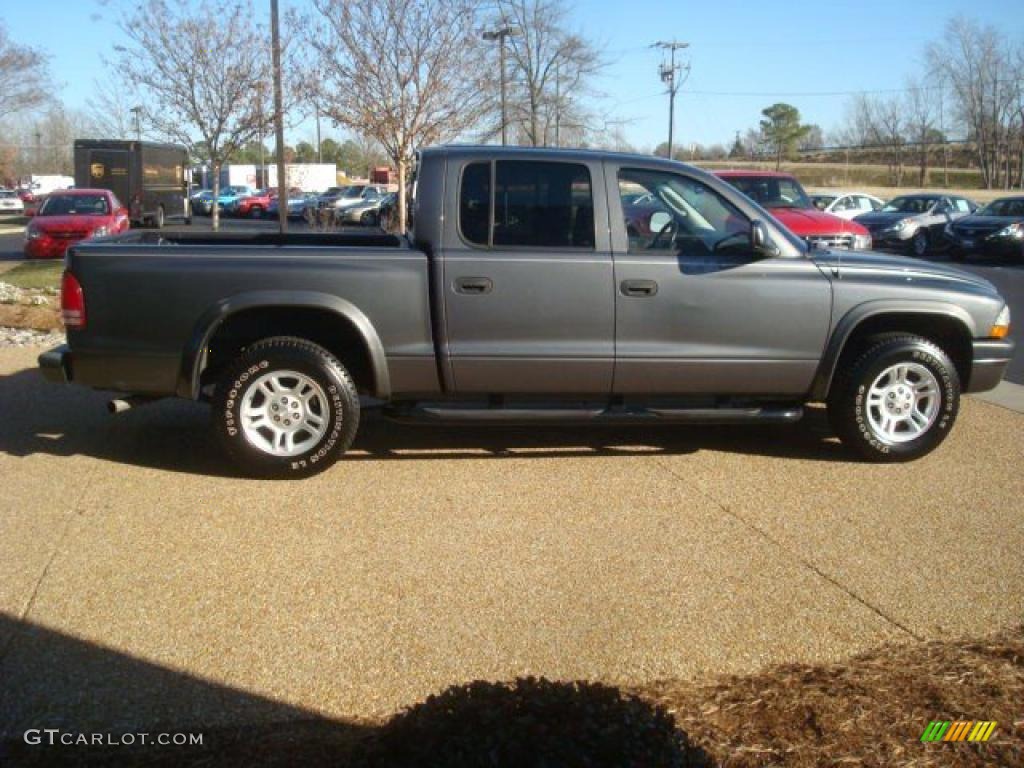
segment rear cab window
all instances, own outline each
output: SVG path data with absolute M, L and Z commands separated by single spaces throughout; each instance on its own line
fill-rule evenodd
M 592 182 L 588 168 L 582 164 L 545 161 L 498 160 L 470 163 L 463 169 L 459 201 L 459 229 L 465 241 L 473 245 L 500 248 L 556 248 L 593 250 L 595 246 L 594 204 Z

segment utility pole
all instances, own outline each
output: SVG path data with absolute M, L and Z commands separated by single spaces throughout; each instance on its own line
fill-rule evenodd
M 505 37 L 520 36 L 521 32 L 517 27 L 506 26 L 493 30 L 485 31 L 482 36 L 485 41 L 497 41 L 499 46 L 500 87 L 501 109 L 501 128 L 502 146 L 507 145 L 506 87 Z
M 318 101 L 314 103 L 315 109 L 316 134 L 317 152 L 317 162 L 322 164 L 321 135 L 320 113 Z
M 271 29 L 275 132 L 277 155 L 277 165 L 279 230 L 282 235 L 286 234 L 288 221 L 287 188 L 285 158 L 281 72 L 281 50 L 279 28 L 279 19 L 278 0 L 271 0 Z
M 672 159 L 673 153 L 674 111 L 674 103 L 676 94 L 679 88 L 686 79 L 679 77 L 684 68 L 689 74 L 689 65 L 684 66 L 676 64 L 676 51 L 690 47 L 688 43 L 673 40 L 669 41 L 659 41 L 650 46 L 669 51 L 670 60 L 668 64 L 663 62 L 658 69 L 661 80 L 668 86 L 669 104 L 668 159 Z

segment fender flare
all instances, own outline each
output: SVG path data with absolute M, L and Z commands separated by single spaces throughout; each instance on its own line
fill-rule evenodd
M 888 314 L 908 314 L 924 316 L 941 316 L 957 320 L 964 328 L 971 339 L 977 336 L 975 323 L 969 312 L 963 308 L 952 303 L 922 300 L 881 299 L 856 305 L 845 314 L 836 324 L 831 334 L 812 384 L 811 400 L 822 401 L 827 397 L 841 353 L 850 337 L 863 322 L 873 317 Z
M 314 291 L 263 290 L 240 293 L 221 300 L 207 309 L 194 326 L 182 355 L 177 386 L 177 396 L 189 399 L 198 399 L 202 354 L 223 322 L 242 311 L 264 308 L 269 309 L 291 308 L 318 309 L 334 314 L 350 323 L 362 339 L 367 351 L 374 381 L 373 396 L 384 400 L 390 397 L 390 377 L 383 345 L 371 322 L 363 312 L 351 302 L 333 295 Z

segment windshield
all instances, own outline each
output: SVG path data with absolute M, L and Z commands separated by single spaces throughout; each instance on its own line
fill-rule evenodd
M 52 195 L 44 202 L 38 214 L 40 216 L 74 215 L 105 215 L 109 213 L 108 201 L 105 195 L 96 194 L 96 195 Z
M 767 208 L 774 209 L 786 208 L 801 209 L 812 208 L 811 203 L 803 189 L 795 179 L 783 177 L 758 176 L 748 177 L 730 177 L 725 180 L 756 202 Z
M 16 193 L 12 191 L 4 190 L 0 192 L 0 198 L 12 198 L 17 197 Z
M 343 197 L 349 198 L 353 198 L 360 197 L 362 193 L 366 186 L 351 186 L 346 188 L 343 192 Z
M 1024 198 L 1004 198 L 993 201 L 980 210 L 976 215 L 982 216 L 1005 217 L 1024 217 Z
M 937 198 L 922 197 L 898 197 L 891 201 L 882 208 L 882 212 L 897 212 L 917 214 L 927 212 L 932 206 L 936 202 Z

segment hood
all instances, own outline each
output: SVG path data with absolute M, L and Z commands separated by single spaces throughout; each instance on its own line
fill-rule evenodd
M 31 226 L 43 232 L 54 233 L 91 231 L 100 226 L 110 225 L 110 217 L 106 215 L 94 215 L 72 214 L 73 215 L 37 216 L 32 221 Z
M 813 208 L 808 209 L 786 208 L 769 208 L 770 213 L 780 222 L 795 234 L 802 237 L 818 235 L 830 235 L 840 233 L 867 234 L 866 230 L 858 224 Z
M 986 216 L 970 215 L 957 220 L 953 225 L 953 229 L 959 232 L 970 231 L 980 233 L 989 233 L 997 231 L 1015 223 L 1024 222 L 1024 218 L 1017 216 Z
M 944 280 L 949 282 L 967 284 L 982 288 L 996 295 L 998 291 L 990 282 L 975 274 L 950 266 L 892 254 L 869 251 L 839 251 L 827 250 L 812 252 L 810 257 L 818 264 L 827 269 L 837 272 L 840 279 L 857 275 L 883 275 L 888 274 L 902 281 L 918 279 Z
M 915 214 L 904 212 L 874 212 L 860 215 L 855 218 L 856 222 L 870 229 L 876 229 L 884 227 L 903 219 L 912 219 L 919 214 Z

